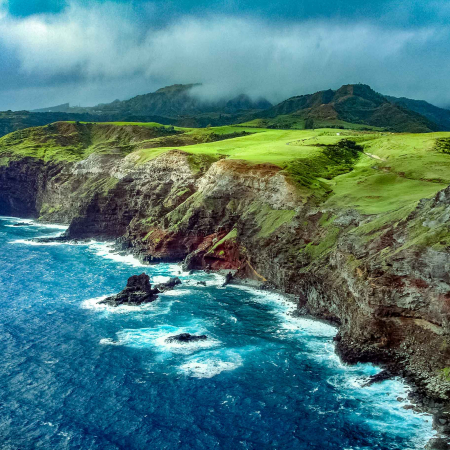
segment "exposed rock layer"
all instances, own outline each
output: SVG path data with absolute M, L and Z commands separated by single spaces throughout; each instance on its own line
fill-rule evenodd
M 433 199 L 421 201 L 416 208 L 401 215 L 363 216 L 356 211 L 326 210 L 318 206 L 319 200 L 303 195 L 278 167 L 269 164 L 251 165 L 243 161 L 221 160 L 211 165 L 193 168 L 186 152 L 171 151 L 141 165 L 131 154 L 124 158 L 92 156 L 79 163 L 48 164 L 28 158 L 0 166 L 0 214 L 39 216 L 44 221 L 69 223 L 67 238 L 118 238 L 123 247 L 150 262 L 183 261 L 186 269 L 225 269 L 237 271 L 237 276 L 255 279 L 297 296 L 299 311 L 339 323 L 337 347 L 346 360 L 383 362 L 416 383 L 420 390 L 436 400 L 449 402 L 450 390 L 449 370 L 450 364 L 450 246 L 448 225 L 450 216 L 450 188 L 441 191 Z

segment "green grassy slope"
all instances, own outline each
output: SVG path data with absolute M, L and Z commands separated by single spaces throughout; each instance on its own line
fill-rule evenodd
M 98 153 L 124 155 L 136 149 L 141 142 L 163 136 L 175 135 L 180 132 L 171 127 L 155 124 L 151 126 L 133 126 L 128 125 L 124 127 L 114 125 L 73 122 L 57 122 L 46 126 L 30 128 L 12 133 L 0 138 L 0 160 L 3 164 L 11 158 L 35 157 L 47 161 L 75 161 L 83 159 L 92 153 Z
M 215 159 L 224 158 L 245 160 L 252 163 L 273 163 L 287 170 L 299 161 L 303 164 L 306 176 L 317 175 L 318 183 L 310 186 L 314 191 L 314 186 L 331 191 L 325 206 L 345 208 L 355 208 L 364 213 L 371 214 L 394 210 L 425 197 L 429 197 L 450 184 L 450 156 L 436 146 L 437 139 L 450 139 L 450 133 L 406 134 L 399 134 L 375 132 L 341 131 L 332 131 L 328 129 L 310 130 L 269 130 L 257 129 L 258 133 L 224 141 L 200 144 L 184 147 L 183 150 L 196 155 L 207 155 Z M 343 170 L 344 174 L 339 175 L 340 161 L 337 167 L 337 176 L 327 179 L 322 178 L 316 164 L 328 164 L 322 157 L 325 146 L 334 145 L 344 139 L 352 140 L 363 148 L 363 152 L 354 161 L 350 170 Z M 137 151 L 140 164 L 176 147 L 143 149 Z
M 293 181 L 319 198 L 325 206 L 343 208 L 355 208 L 364 213 L 373 214 L 395 210 L 412 204 L 422 198 L 429 197 L 450 184 L 450 155 L 446 150 L 450 145 L 450 133 L 400 134 L 372 131 L 318 129 L 314 130 L 280 130 L 238 126 L 230 126 L 195 129 L 164 126 L 154 123 L 135 123 L 87 124 L 60 122 L 52 125 L 24 130 L 13 133 L 0 139 L 0 164 L 5 164 L 12 158 L 33 157 L 51 161 L 78 161 L 93 153 L 124 155 L 135 152 L 137 164 L 142 164 L 165 152 L 180 148 L 193 155 L 192 161 L 193 165 L 213 162 L 222 158 L 243 160 L 251 164 L 269 163 L 277 165 L 289 175 Z M 350 147 L 345 141 L 352 141 Z

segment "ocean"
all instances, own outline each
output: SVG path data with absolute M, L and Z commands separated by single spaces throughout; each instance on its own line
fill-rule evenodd
M 295 306 L 281 295 L 242 286 L 222 286 L 223 276 L 201 272 L 185 273 L 177 264 L 143 265 L 132 257 L 114 253 L 111 243 L 97 242 L 78 244 L 33 242 L 32 238 L 54 236 L 63 231 L 62 227 L 41 224 L 28 220 L 1 217 L 0 227 L 0 449 L 40 449 L 196 449 L 328 449 L 357 450 L 422 448 L 433 435 L 430 416 L 406 409 L 408 387 L 399 380 L 389 380 L 363 388 L 367 377 L 381 370 L 369 364 L 344 365 L 334 353 L 333 339 L 337 329 L 321 322 L 292 316 Z M 139 307 L 118 307 L 98 306 L 98 300 L 123 289 L 129 276 L 146 272 L 154 284 L 178 275 L 183 284 L 161 295 L 155 302 Z M 183 332 L 208 335 L 208 340 L 187 344 L 167 343 L 166 338 Z

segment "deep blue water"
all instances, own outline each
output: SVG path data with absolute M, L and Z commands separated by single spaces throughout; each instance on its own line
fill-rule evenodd
M 27 227 L 11 227 L 20 220 L 0 218 L 0 449 L 7 449 L 289 449 L 420 449 L 431 436 L 431 418 L 404 409 L 396 397 L 406 397 L 406 389 L 400 381 L 388 381 L 366 388 L 360 387 L 363 378 L 380 370 L 369 365 L 345 366 L 335 357 L 332 341 L 336 329 L 318 322 L 291 317 L 292 305 L 276 295 L 241 287 L 220 287 L 222 278 L 217 275 L 181 273 L 182 285 L 151 304 L 137 308 L 124 307 L 112 308 L 96 306 L 96 298 L 122 290 L 129 276 L 144 271 L 155 281 L 181 272 L 177 265 L 141 266 L 131 258 L 114 255 L 106 244 L 72 245 L 31 245 L 26 239 L 54 234 L 61 230 L 30 223 Z M 180 345 L 164 343 L 166 336 L 184 332 L 208 334 L 209 339 L 201 344 Z M 207 287 L 196 285 L 199 280 L 207 281 Z

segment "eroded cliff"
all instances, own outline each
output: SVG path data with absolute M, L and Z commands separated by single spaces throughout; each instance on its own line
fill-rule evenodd
M 450 402 L 450 275 L 450 188 L 441 190 L 429 198 L 377 214 L 365 214 L 356 208 L 338 207 L 329 199 L 334 195 L 325 187 L 312 191 L 306 183 L 299 183 L 293 172 L 271 163 L 256 163 L 170 149 L 145 162 L 139 152 L 119 153 L 92 152 L 73 161 L 49 160 L 27 156 L 7 160 L 0 168 L 0 214 L 36 216 L 44 221 L 69 223 L 67 238 L 113 238 L 148 262 L 183 261 L 187 269 L 236 269 L 238 276 L 255 279 L 296 296 L 300 313 L 310 314 L 340 324 L 336 347 L 348 362 L 367 361 L 381 362 L 414 382 L 418 389 L 438 402 Z M 443 411 L 439 410 L 440 425 L 447 426 L 447 419 Z M 359 157 L 356 153 L 348 163 Z

